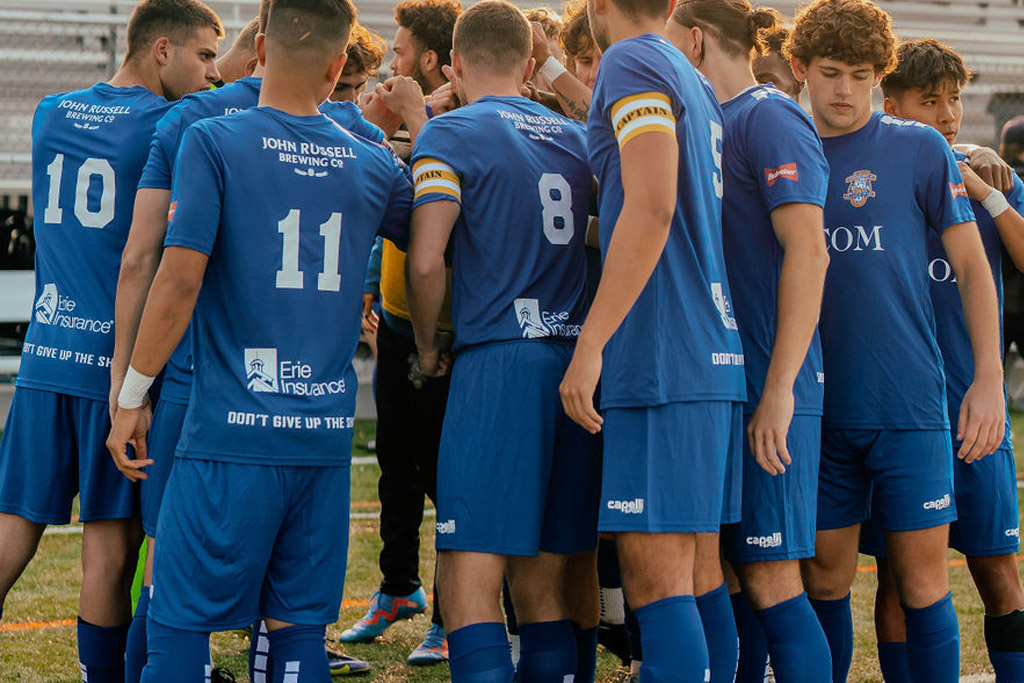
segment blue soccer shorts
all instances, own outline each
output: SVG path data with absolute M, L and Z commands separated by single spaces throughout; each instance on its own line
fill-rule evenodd
M 732 562 L 745 563 L 811 558 L 815 552 L 818 477 L 821 446 L 821 416 L 795 415 L 792 419 L 787 436 L 787 445 L 792 461 L 783 474 L 771 476 L 759 466 L 749 448 L 749 441 L 744 437 L 743 460 L 743 505 L 741 522 L 723 530 L 725 557 Z
M 741 405 L 728 401 L 680 402 L 651 407 L 605 409 L 603 418 L 604 452 L 599 529 L 604 532 L 696 533 L 718 532 L 723 518 L 726 478 L 731 449 L 737 447 L 741 425 Z
M 598 437 L 591 435 L 565 416 L 558 389 L 574 350 L 573 344 L 544 341 L 519 341 L 486 344 L 462 352 L 455 361 L 439 450 L 436 549 L 535 557 L 539 551 L 566 554 L 596 548 L 600 458 Z
M 907 531 L 937 527 L 954 521 L 957 516 L 953 492 L 953 458 L 948 430 L 897 430 L 824 428 L 822 432 L 822 443 L 818 498 L 818 530 L 838 529 L 862 522 L 870 517 L 885 531 Z
M 968 557 L 985 557 L 1016 553 L 1019 549 L 1019 523 L 1016 472 L 1012 448 L 1004 447 L 970 464 L 954 457 L 953 466 L 955 501 L 958 518 L 950 525 L 950 546 Z M 870 519 L 861 529 L 861 553 L 879 557 L 886 557 L 884 532 Z M 960 444 L 954 444 L 954 453 Z
M 143 529 L 147 536 L 155 537 L 158 515 L 165 488 L 175 459 L 175 454 L 188 406 L 165 399 L 156 404 L 149 433 L 147 437 L 147 457 L 155 462 L 144 470 L 148 478 L 140 482 L 140 498 Z
M 178 458 L 171 472 L 160 511 L 155 549 L 152 601 L 147 615 L 158 623 L 178 629 L 203 632 L 238 629 L 252 623 L 259 616 L 302 625 L 326 625 L 337 620 L 342 598 L 347 559 L 350 488 L 350 467 L 270 466 Z
M 0 512 L 18 515 L 34 523 L 47 524 L 68 524 L 71 520 L 72 503 L 76 494 L 80 494 L 80 518 L 82 522 L 130 518 L 138 515 L 138 488 L 118 471 L 105 444 L 110 428 L 108 407 L 106 402 L 20 386 L 16 391 L 0 443 Z

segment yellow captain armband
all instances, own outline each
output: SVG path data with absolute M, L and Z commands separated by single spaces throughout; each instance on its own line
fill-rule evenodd
M 413 178 L 415 190 L 414 201 L 421 199 L 423 196 L 434 193 L 440 193 L 448 195 L 457 202 L 461 202 L 461 186 L 455 170 L 447 164 L 435 158 L 424 157 L 415 162 L 413 166 Z
M 676 122 L 668 95 L 658 92 L 647 92 L 622 98 L 613 105 L 611 111 L 611 122 L 620 149 L 633 138 L 644 133 L 653 132 L 664 133 L 675 137 Z

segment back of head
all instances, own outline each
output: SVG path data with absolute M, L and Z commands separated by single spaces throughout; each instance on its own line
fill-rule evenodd
M 883 78 L 881 85 L 885 97 L 898 97 L 911 90 L 919 89 L 925 92 L 936 92 L 947 82 L 951 83 L 958 89 L 966 85 L 971 77 L 971 72 L 966 68 L 960 55 L 951 48 L 934 39 L 911 40 L 900 45 L 896 53 L 898 61 L 895 69 Z
M 668 15 L 671 5 L 671 0 L 610 0 L 613 5 L 624 15 L 632 19 L 649 18 L 658 18 L 663 20 Z
M 359 72 L 368 76 L 376 76 L 381 63 L 384 59 L 384 53 L 387 52 L 388 46 L 384 39 L 358 22 L 352 26 L 352 32 L 348 40 L 348 60 L 345 64 L 345 69 Z
M 247 56 L 251 55 L 255 55 L 255 37 L 260 31 L 260 21 L 258 15 L 240 31 L 232 45 L 230 51 L 240 53 Z
M 897 40 L 892 28 L 892 18 L 870 0 L 816 0 L 799 11 L 788 39 L 783 49 L 785 54 L 809 65 L 814 58 L 823 58 L 841 62 L 849 66 L 870 64 L 878 75 L 887 75 L 896 65 L 895 49 Z
M 283 59 L 290 62 L 294 67 L 316 69 L 326 64 L 337 54 L 346 49 L 356 12 L 351 0 L 272 0 L 266 30 L 268 52 L 273 50 L 275 61 Z
M 404 0 L 395 7 L 394 14 L 396 23 L 410 32 L 422 50 L 432 50 L 436 53 L 438 61 L 441 65 L 450 64 L 450 52 L 452 48 L 452 39 L 455 23 L 462 9 L 459 0 Z
M 467 67 L 484 70 L 495 75 L 520 75 L 531 57 L 532 45 L 532 30 L 529 22 L 521 10 L 505 0 L 482 0 L 461 13 L 455 25 L 453 39 L 453 49 Z
M 1024 115 L 1020 115 L 1009 120 L 1002 128 L 1000 140 L 1000 154 L 1007 163 L 1016 168 L 1024 167 Z
M 585 0 L 575 0 L 565 4 L 563 12 L 563 23 L 559 36 L 559 40 L 568 57 L 573 57 L 585 53 L 594 45 Z
M 173 45 L 180 46 L 186 45 L 192 38 L 197 30 L 204 28 L 211 28 L 220 39 L 224 36 L 224 29 L 218 16 L 211 8 L 199 0 L 142 0 L 134 9 L 128 24 L 126 63 L 135 60 L 146 54 L 155 41 L 163 37 L 167 38 Z
M 775 10 L 759 7 L 755 9 L 748 0 L 680 0 L 673 11 L 672 20 L 685 27 L 697 27 L 713 36 L 726 53 L 734 56 L 749 55 L 753 53 L 760 55 L 766 52 L 763 40 L 764 32 L 774 28 L 781 17 Z

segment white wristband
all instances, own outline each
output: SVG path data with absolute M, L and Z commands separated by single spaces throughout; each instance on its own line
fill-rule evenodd
M 553 84 L 556 79 L 562 74 L 567 72 L 566 68 L 558 59 L 553 56 L 549 56 L 541 66 L 537 69 L 537 73 L 544 77 L 549 84 Z
M 140 373 L 132 367 L 129 366 L 119 394 L 117 403 L 120 408 L 131 409 L 136 409 L 141 407 L 147 402 L 147 392 L 154 381 L 156 377 L 147 376 Z
M 994 188 L 987 197 L 981 202 L 982 206 L 986 209 L 992 218 L 994 218 L 1000 215 L 1011 207 L 1004 195 Z

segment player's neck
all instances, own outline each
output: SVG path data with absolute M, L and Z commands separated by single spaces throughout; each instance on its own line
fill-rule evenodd
M 647 34 L 652 34 L 663 36 L 665 31 L 665 18 L 643 16 L 635 18 L 619 13 L 616 18 L 609 17 L 608 26 L 609 45 L 628 39 Z
M 296 116 L 313 116 L 318 114 L 322 100 L 318 100 L 318 92 L 307 80 L 296 74 L 283 70 L 269 68 L 264 72 L 259 96 L 258 105 L 269 107 Z
M 744 58 L 732 59 L 719 55 L 708 59 L 701 65 L 700 70 L 708 79 L 712 85 L 719 103 L 723 103 L 732 99 L 748 88 L 757 85 L 750 65 L 750 61 Z
M 504 97 L 514 97 L 521 96 L 520 86 L 516 80 L 508 77 L 499 77 L 479 74 L 471 75 L 464 73 L 462 77 L 462 86 L 467 99 L 467 103 L 471 103 L 485 96 Z
M 127 88 L 140 86 L 159 96 L 165 96 L 163 84 L 160 78 L 158 69 L 155 64 L 141 64 L 134 62 L 124 62 L 107 82 L 110 86 Z

